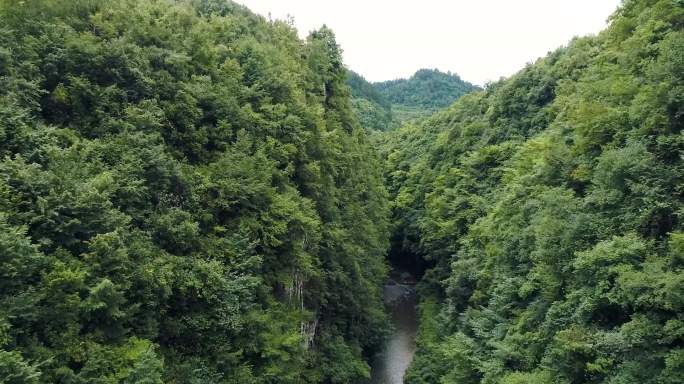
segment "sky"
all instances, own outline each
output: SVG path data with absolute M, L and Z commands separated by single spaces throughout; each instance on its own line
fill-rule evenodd
M 530 62 L 567 43 L 573 37 L 597 33 L 606 27 L 607 18 L 618 8 L 619 0 L 375 0 L 236 0 L 255 12 L 274 19 L 283 19 L 292 16 L 301 38 L 324 24 L 332 28 L 342 49 L 346 65 L 372 82 L 408 77 L 420 68 L 434 68 L 459 74 L 462 78 L 478 85 L 512 75 Z

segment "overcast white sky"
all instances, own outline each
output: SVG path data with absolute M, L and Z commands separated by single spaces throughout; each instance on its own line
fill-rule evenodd
M 324 24 L 332 28 L 344 52 L 345 64 L 371 81 L 379 81 L 411 76 L 419 68 L 436 68 L 457 73 L 465 80 L 482 85 L 487 81 L 514 74 L 526 64 L 565 44 L 573 37 L 596 33 L 605 28 L 607 19 L 620 4 L 620 0 L 423 0 L 419 1 L 385 0 L 237 0 L 259 14 L 277 19 L 292 15 L 301 37 Z

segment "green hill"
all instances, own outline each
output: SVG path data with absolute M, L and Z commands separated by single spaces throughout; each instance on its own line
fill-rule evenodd
M 460 79 L 458 75 L 441 72 L 437 70 L 421 69 L 408 79 L 401 79 L 383 82 L 371 83 L 355 72 L 349 71 L 347 82 L 352 92 L 354 109 L 362 124 L 367 129 L 384 131 L 398 128 L 401 124 L 414 119 L 428 116 L 436 111 L 453 103 L 460 97 L 479 88 Z
M 373 85 L 379 94 L 388 100 L 393 104 L 408 107 L 421 107 L 427 109 L 434 109 L 447 107 L 460 97 L 468 93 L 478 89 L 478 87 L 463 80 L 457 75 L 449 72 L 445 73 L 435 69 L 420 69 L 408 79 L 400 79 L 374 83 Z
M 352 105 L 362 127 L 372 131 L 387 131 L 395 128 L 399 125 L 393 116 L 393 107 L 391 103 L 376 90 L 374 86 L 357 73 L 352 71 L 348 71 L 347 84 L 350 88 L 352 96 Z

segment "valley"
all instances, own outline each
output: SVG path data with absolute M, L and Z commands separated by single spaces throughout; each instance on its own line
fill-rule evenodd
M 402 384 L 682 384 L 684 377 L 684 3 L 679 0 L 624 0 L 600 34 L 576 37 L 511 76 L 479 87 L 450 72 L 420 68 L 409 78 L 370 83 L 346 65 L 334 30 L 323 25 L 302 38 L 291 20 L 272 20 L 229 0 L 41 0 L 0 2 L 0 384 Z

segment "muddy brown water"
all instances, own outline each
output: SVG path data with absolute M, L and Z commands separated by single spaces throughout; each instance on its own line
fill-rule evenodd
M 383 294 L 385 302 L 390 310 L 394 331 L 386 342 L 383 349 L 374 359 L 371 369 L 371 384 L 403 384 L 403 377 L 414 356 L 416 347 L 415 340 L 418 324 L 416 308 L 416 299 L 415 286 L 411 284 L 401 284 L 390 281 L 384 288 Z

